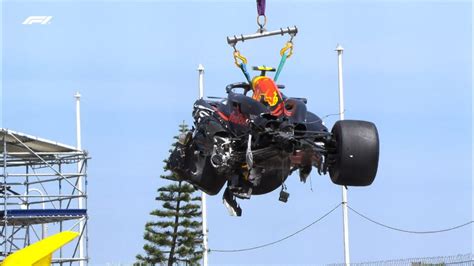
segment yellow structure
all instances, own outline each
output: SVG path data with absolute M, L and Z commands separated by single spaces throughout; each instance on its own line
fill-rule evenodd
M 79 235 L 79 233 L 70 231 L 65 231 L 46 238 L 31 245 L 12 254 L 5 259 L 0 265 L 1 266 L 47 266 L 51 265 L 52 257 L 53 253 L 58 249 L 71 241 Z

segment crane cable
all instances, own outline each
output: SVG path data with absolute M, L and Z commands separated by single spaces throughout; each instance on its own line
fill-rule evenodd
M 267 19 L 265 13 L 265 9 L 266 5 L 265 0 L 258 0 L 256 1 L 257 3 L 257 24 L 259 27 L 258 32 L 262 33 L 267 30 L 264 28 L 267 22 Z M 263 22 L 260 21 L 260 18 L 263 18 Z

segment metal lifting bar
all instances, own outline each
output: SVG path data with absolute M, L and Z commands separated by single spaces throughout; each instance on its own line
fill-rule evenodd
M 254 39 L 272 36 L 277 35 L 282 35 L 288 34 L 292 36 L 296 36 L 298 30 L 296 26 L 292 26 L 294 27 L 280 28 L 279 30 L 271 31 L 258 32 L 258 33 L 246 35 L 241 35 L 237 36 L 235 35 L 231 37 L 227 37 L 227 41 L 229 45 L 234 46 L 240 41 L 243 42 L 246 40 Z

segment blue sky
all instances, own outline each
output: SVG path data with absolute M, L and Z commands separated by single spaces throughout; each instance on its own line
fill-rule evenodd
M 158 187 L 167 184 L 158 178 L 180 121 L 191 122 L 191 107 L 197 95 L 197 67 L 200 62 L 205 68 L 205 95 L 224 96 L 224 85 L 244 79 L 232 62 L 232 49 L 226 44 L 226 35 L 255 32 L 255 1 L 243 1 L 121 1 L 47 2 L 3 1 L 2 26 L 2 127 L 73 145 L 75 141 L 74 94 L 78 89 L 82 93 L 83 146 L 92 156 L 89 166 L 89 247 L 92 264 L 133 262 L 136 254 L 141 252 L 143 228 L 150 211 L 157 207 L 154 198 Z M 471 2 L 463 1 L 267 1 L 268 29 L 297 25 L 300 31 L 295 40 L 295 54 L 288 61 L 279 80 L 286 85 L 286 95 L 308 98 L 308 108 L 321 116 L 338 111 L 336 43 L 340 43 L 345 47 L 344 58 L 346 119 L 371 120 L 377 125 L 381 141 L 381 154 L 378 176 L 371 187 L 349 189 L 349 205 L 377 220 L 393 226 L 414 230 L 432 230 L 452 226 L 472 220 L 472 48 Z M 287 184 L 291 197 L 286 205 L 278 201 L 278 191 L 241 202 L 244 210 L 243 218 L 230 217 L 221 202 L 221 195 L 208 198 L 209 226 L 209 245 L 211 249 L 244 248 L 273 241 L 308 224 L 341 202 L 341 189 L 324 176 L 312 173 L 312 185 L 299 183 L 297 176 L 290 177 Z M 355 262 L 399 258 L 448 255 L 473 252 L 472 226 L 436 235 L 411 235 L 387 230 L 368 223 L 349 213 L 351 258 Z M 342 236 L 342 215 L 339 209 L 321 222 L 302 233 L 274 246 L 256 251 L 230 254 L 210 253 L 210 264 L 323 264 L 343 261 Z M 278 65 L 278 51 L 288 39 L 276 37 L 242 43 L 239 48 L 252 64 Z M 50 15 L 54 17 L 49 25 L 22 25 L 23 20 L 30 15 Z M 325 122 L 329 128 L 338 117 L 328 117 Z

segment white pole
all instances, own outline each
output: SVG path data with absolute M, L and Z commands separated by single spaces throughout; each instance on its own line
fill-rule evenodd
M 199 64 L 198 69 L 197 69 L 199 73 L 199 99 L 202 99 L 204 96 L 204 84 L 203 80 L 204 72 L 204 68 L 202 64 Z
M 80 107 L 80 100 L 81 96 L 79 92 L 75 92 L 77 93 L 73 96 L 76 98 L 76 142 L 77 150 L 82 150 L 81 135 L 81 130 Z M 80 236 L 79 243 L 79 259 L 80 257 L 79 266 L 85 266 L 84 260 L 84 237 L 83 232 L 84 224 L 84 218 L 81 218 L 79 224 L 79 232 Z M 78 183 L 77 188 L 82 194 L 83 188 L 83 184 L 82 175 L 78 175 Z M 78 206 L 79 210 L 84 208 L 84 198 L 79 196 Z M 77 162 L 77 172 L 80 173 L 82 166 L 82 161 Z
M 206 193 L 202 191 L 201 200 L 202 221 L 203 239 L 203 266 L 207 266 L 208 264 L 208 240 L 207 219 L 207 214 Z M 202 99 L 204 96 L 204 85 L 203 80 L 204 72 L 204 68 L 200 63 L 197 69 L 199 73 L 199 99 Z
M 349 238 L 348 214 L 347 201 L 347 188 L 344 186 L 342 186 L 342 198 L 343 220 L 343 230 L 344 252 L 344 257 L 345 265 L 348 266 L 350 265 Z M 344 50 L 342 46 L 338 44 L 336 48 L 338 55 L 338 73 L 339 95 L 339 110 L 340 120 L 344 120 L 344 102 L 343 89 L 342 58 L 343 50 Z

